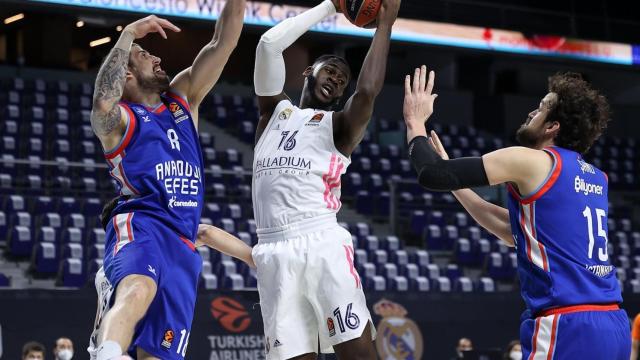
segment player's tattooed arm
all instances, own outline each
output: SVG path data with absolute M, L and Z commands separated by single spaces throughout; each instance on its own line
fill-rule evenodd
M 129 54 L 134 40 L 144 37 L 148 34 L 156 32 L 166 39 L 165 28 L 178 33 L 180 29 L 165 19 L 151 15 L 133 22 L 124 28 L 118 40 L 101 67 L 96 78 L 93 100 L 93 105 L 91 117 L 92 128 L 102 142 L 105 149 L 110 149 L 114 145 L 118 143 L 126 127 L 126 118 L 118 103 L 122 97 L 128 73 Z
M 373 111 L 375 99 L 381 91 L 384 84 L 392 27 L 396 19 L 400 5 L 400 0 L 383 0 L 378 14 L 377 27 L 374 37 L 364 61 L 357 82 L 355 92 L 347 101 L 342 112 L 334 113 L 334 141 L 339 151 L 349 157 L 363 137 Z
M 118 104 L 122 96 L 126 79 L 127 65 L 129 57 L 129 49 L 124 49 L 119 47 L 114 47 L 101 67 L 96 80 L 93 101 L 93 107 L 91 115 L 91 122 L 94 132 L 100 137 L 108 136 L 118 129 L 122 127 L 122 117 L 120 108 Z M 134 38 L 130 35 L 129 48 Z

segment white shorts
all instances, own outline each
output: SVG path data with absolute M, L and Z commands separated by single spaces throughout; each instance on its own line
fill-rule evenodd
M 359 276 L 354 266 L 354 251 L 350 233 L 338 224 L 333 213 L 278 228 L 258 231 L 259 243 L 253 248 L 252 255 L 257 267 L 258 288 L 265 333 L 266 359 L 287 359 L 307 353 L 318 353 L 318 338 L 321 352 L 326 353 L 333 352 L 333 346 L 361 336 L 367 324 L 371 323 L 372 340 L 375 339 L 375 331 L 367 305 Z

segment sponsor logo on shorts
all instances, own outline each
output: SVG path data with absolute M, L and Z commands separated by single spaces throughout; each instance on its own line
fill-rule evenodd
M 274 342 L 273 348 L 274 346 L 274 348 L 279 347 L 283 345 L 277 338 Z
M 332 318 L 327 318 L 327 326 L 329 333 L 329 335 L 330 337 L 335 336 L 336 332 L 334 322 Z
M 176 196 L 173 196 L 173 197 L 169 199 L 169 203 L 168 204 L 169 208 L 180 207 L 196 207 L 198 206 L 198 202 L 190 200 L 186 201 L 177 201 L 177 200 Z
M 231 298 L 222 296 L 216 298 L 211 302 L 210 311 L 213 316 L 220 324 L 223 328 L 233 333 L 240 333 L 247 329 L 251 323 L 251 319 L 245 307 L 241 303 Z
M 173 330 L 166 330 L 164 334 L 161 346 L 167 349 L 170 349 L 172 345 L 173 340 L 175 336 Z
M 419 328 L 412 320 L 406 317 L 407 311 L 403 306 L 385 299 L 382 299 L 373 306 L 375 313 L 383 318 L 378 325 L 378 336 L 376 340 L 376 347 L 380 359 L 421 359 L 423 352 L 423 339 Z

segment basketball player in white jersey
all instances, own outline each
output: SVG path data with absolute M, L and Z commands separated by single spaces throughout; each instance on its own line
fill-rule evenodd
M 254 159 L 253 200 L 259 240 L 252 253 L 257 267 L 258 283 L 265 333 L 267 359 L 316 359 L 319 339 L 321 352 L 336 352 L 340 359 L 376 359 L 373 341 L 375 333 L 367 307 L 361 281 L 353 263 L 354 253 L 351 235 L 337 223 L 336 214 L 340 208 L 340 176 L 345 173 L 351 154 L 362 138 L 373 111 L 374 100 L 383 87 L 392 26 L 397 16 L 401 0 L 383 0 L 377 19 L 377 29 L 359 76 L 355 92 L 347 101 L 342 111 L 334 111 L 351 78 L 349 66 L 344 59 L 331 55 L 322 56 L 304 71 L 305 81 L 299 106 L 294 105 L 283 91 L 285 80 L 285 64 L 281 53 L 309 29 L 339 9 L 338 1 L 325 0 L 321 4 L 275 26 L 262 36 L 257 49 L 254 80 L 259 106 L 260 118 L 257 128 Z

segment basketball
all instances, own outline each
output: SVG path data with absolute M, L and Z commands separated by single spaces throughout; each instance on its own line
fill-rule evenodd
M 368 28 L 376 28 L 377 15 L 381 5 L 381 0 L 340 0 L 340 7 L 343 13 L 350 22 L 359 27 Z

